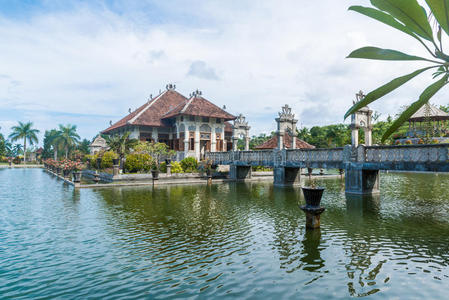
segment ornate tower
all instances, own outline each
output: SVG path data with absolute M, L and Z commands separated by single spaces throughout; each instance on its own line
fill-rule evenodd
M 351 123 L 350 127 L 352 131 L 351 136 L 352 144 L 353 148 L 358 146 L 358 130 L 363 127 L 365 135 L 365 146 L 372 146 L 372 115 L 373 111 L 368 108 L 370 107 L 366 106 L 351 115 Z M 362 100 L 365 96 L 361 90 L 356 95 L 356 101 L 353 101 L 353 105 L 354 104 Z
M 248 124 L 245 117 L 241 114 L 239 114 L 239 116 L 234 120 L 233 129 L 233 151 L 237 151 L 238 150 L 237 146 L 239 138 L 240 139 L 244 139 L 245 141 L 245 151 L 249 151 L 249 129 L 251 128 Z
M 287 105 L 283 106 L 278 118 L 276 118 L 277 125 L 278 147 L 279 151 L 284 148 L 284 143 L 285 135 L 288 134 L 291 136 L 292 146 L 291 144 L 291 149 L 296 149 L 296 125 L 298 121 L 293 113 L 291 108 Z

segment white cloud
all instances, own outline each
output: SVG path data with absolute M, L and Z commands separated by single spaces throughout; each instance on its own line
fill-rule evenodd
M 0 107 L 17 111 L 25 110 L 22 115 L 13 114 L 7 122 L 32 120 L 43 131 L 67 122 L 67 113 L 74 114 L 69 118 L 88 139 L 107 126 L 110 119 L 116 120 L 143 103 L 150 94 L 154 95 L 169 82 L 174 82 L 185 96 L 199 87 L 205 97 L 220 106 L 225 104 L 233 114 L 244 113 L 252 126 L 253 134 L 272 131 L 275 127 L 274 119 L 281 106 L 287 103 L 292 106 L 303 125 L 310 126 L 327 122 L 341 122 L 357 91 L 361 89 L 366 92 L 385 82 L 420 67 L 417 63 L 390 63 L 345 59 L 350 52 L 358 47 L 372 45 L 399 50 L 418 55 L 426 55 L 414 40 L 381 24 L 346 9 L 352 4 L 366 4 L 361 1 L 272 1 L 213 1 L 173 2 L 170 7 L 162 2 L 158 4 L 158 13 L 148 15 L 142 7 L 132 7 L 122 4 L 120 13 L 104 4 L 95 6 L 76 5 L 70 10 L 36 14 L 28 20 L 0 19 L 0 34 L 2 66 L 0 81 Z M 372 106 L 384 115 L 393 114 L 403 105 L 415 99 L 431 78 L 428 77 L 416 80 Z M 444 92 L 433 101 L 439 104 L 446 104 L 448 92 Z

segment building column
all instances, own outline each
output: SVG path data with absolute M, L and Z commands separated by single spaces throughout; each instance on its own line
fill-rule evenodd
M 246 130 L 245 139 L 245 151 L 249 151 L 249 145 L 250 141 L 249 130 Z
M 293 135 L 292 138 L 292 142 L 291 149 L 296 149 L 296 135 Z
M 194 138 L 194 144 L 195 156 L 197 160 L 200 160 L 200 129 L 200 125 L 197 124 L 196 127 Z
M 155 143 L 159 142 L 158 141 L 158 129 L 157 127 L 153 127 L 152 130 L 152 138 Z
M 211 147 L 210 151 L 212 152 L 216 152 L 216 134 L 214 128 L 211 128 Z
M 131 138 L 134 139 L 139 139 L 140 141 L 140 132 L 138 127 L 134 127 L 129 136 L 130 140 Z
M 185 133 L 184 134 L 184 150 L 185 156 L 186 158 L 189 151 L 189 144 L 190 134 L 188 130 L 186 129 Z

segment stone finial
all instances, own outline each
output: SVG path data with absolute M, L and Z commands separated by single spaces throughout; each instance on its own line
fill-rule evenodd
M 287 104 L 286 104 L 282 107 L 282 111 L 280 112 L 279 113 L 279 117 L 283 119 L 286 119 L 293 120 L 295 116 L 292 112 L 292 108 Z
M 353 101 L 353 105 L 354 104 L 364 99 L 366 95 L 364 94 L 362 90 L 361 90 L 357 93 L 356 94 L 356 100 Z
M 248 121 L 246 121 L 246 117 L 245 117 L 241 114 L 239 114 L 237 118 L 234 121 L 234 126 L 248 126 Z
M 166 89 L 169 91 L 174 91 L 176 89 L 176 85 L 171 83 L 170 83 L 166 85 Z
M 191 93 L 191 97 L 195 97 L 200 96 L 202 95 L 202 91 L 201 91 L 197 89 L 198 90 L 196 90 Z
M 130 114 L 132 112 L 131 108 L 129 108 L 128 111 Z
M 109 123 L 110 126 L 112 126 L 112 120 L 110 120 Z

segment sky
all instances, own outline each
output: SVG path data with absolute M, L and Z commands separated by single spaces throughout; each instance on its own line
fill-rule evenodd
M 414 55 L 427 55 L 414 39 L 384 25 L 347 9 L 351 5 L 370 5 L 367 0 L 322 0 L 318 1 L 300 0 L 176 1 L 119 1 L 28 1 L 0 0 L 0 132 L 7 136 L 18 121 L 32 121 L 43 137 L 43 132 L 63 124 L 76 124 L 81 138 L 91 139 L 99 132 L 126 115 L 129 108 L 134 109 L 146 102 L 150 94 L 155 95 L 169 83 L 175 83 L 178 91 L 186 96 L 196 89 L 201 90 L 204 97 L 219 106 L 225 105 L 230 113 L 245 115 L 251 127 L 250 134 L 270 133 L 276 126 L 274 119 L 284 104 L 290 105 L 298 118 L 299 127 L 341 123 L 345 112 L 351 106 L 357 92 L 361 89 L 366 93 L 396 77 L 409 73 L 424 65 L 418 62 L 387 62 L 344 58 L 352 51 L 365 45 L 399 50 Z M 381 114 L 381 118 L 396 114 L 405 105 L 414 101 L 431 80 L 431 73 L 416 79 L 370 106 Z M 449 103 L 447 88 L 435 96 L 431 102 L 440 105 Z

